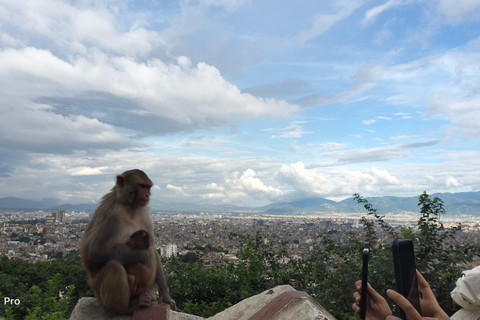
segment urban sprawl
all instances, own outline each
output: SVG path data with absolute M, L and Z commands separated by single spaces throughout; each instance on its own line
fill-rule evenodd
M 274 250 L 287 249 L 288 259 L 308 258 L 314 249 L 320 233 L 325 233 L 338 244 L 346 244 L 349 232 L 358 236 L 363 230 L 360 218 L 366 214 L 324 213 L 309 213 L 293 216 L 271 216 L 260 213 L 244 212 L 234 212 L 218 214 L 203 213 L 174 213 L 158 212 L 152 214 L 155 232 L 156 245 L 161 255 L 166 257 L 182 255 L 195 250 L 201 252 L 203 266 L 219 264 L 224 259 L 235 260 L 237 251 L 245 247 L 250 238 L 254 239 L 259 232 L 263 245 Z M 69 212 L 59 209 L 51 212 L 37 211 L 0 211 L 0 257 L 5 256 L 12 258 L 28 260 L 32 262 L 49 260 L 63 257 L 67 254 L 78 251 L 80 237 L 88 222 L 89 214 L 82 212 Z M 480 225 L 477 217 L 465 216 L 441 218 L 446 227 L 462 221 L 462 232 L 458 233 L 455 240 L 461 243 L 480 242 Z M 418 213 L 388 214 L 385 220 L 394 226 L 415 227 Z

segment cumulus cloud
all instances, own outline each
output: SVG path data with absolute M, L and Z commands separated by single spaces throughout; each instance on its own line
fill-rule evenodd
M 447 187 L 456 187 L 460 186 L 460 184 L 456 178 L 451 176 L 447 176 L 445 180 L 445 183 Z
M 67 152 L 78 149 L 114 149 L 146 146 L 134 139 L 148 135 L 160 135 L 206 129 L 243 119 L 290 116 L 298 110 L 298 106 L 286 102 L 243 93 L 234 85 L 225 80 L 218 69 L 204 62 L 193 63 L 189 57 L 170 54 L 151 54 L 155 50 L 168 50 L 168 31 L 151 31 L 145 28 L 148 24 L 147 13 L 127 11 L 120 3 L 75 4 L 56 0 L 34 2 L 21 0 L 20 2 L 4 1 L 0 2 L 0 41 L 3 46 L 0 52 L 0 113 L 8 115 L 0 120 L 2 135 L 0 145 L 38 152 Z M 220 7 L 228 11 L 237 9 L 243 3 L 235 0 L 214 0 L 207 2 L 189 3 L 193 6 Z M 29 134 L 3 134 L 7 132 L 28 132 Z
M 128 57 L 109 57 L 104 54 L 98 53 L 93 56 L 75 58 L 70 61 L 62 60 L 48 51 L 29 47 L 20 50 L 8 49 L 0 52 L 0 77 L 12 81 L 7 87 L 20 90 L 19 83 L 28 83 L 28 87 L 21 89 L 35 93 L 65 95 L 88 91 L 100 91 L 124 98 L 137 101 L 139 105 L 157 116 L 181 123 L 199 123 L 205 126 L 220 125 L 231 120 L 269 116 L 286 117 L 299 108 L 286 102 L 269 99 L 258 98 L 250 94 L 243 93 L 235 86 L 226 81 L 215 67 L 202 63 L 192 66 L 181 59 L 175 63 L 167 64 L 157 59 L 152 59 L 145 63 L 140 63 Z M 37 88 L 38 80 L 42 81 L 44 88 Z M 21 79 L 15 76 L 20 73 Z
M 358 170 L 349 170 L 344 172 L 340 175 L 327 175 L 312 169 L 307 169 L 301 161 L 293 164 L 286 164 L 282 165 L 277 174 L 279 179 L 291 186 L 295 193 L 308 196 L 325 196 L 340 195 L 347 196 L 357 192 L 368 191 L 377 191 L 382 187 L 395 185 L 399 184 L 399 180 L 387 171 L 373 167 L 367 172 L 362 172 Z
M 166 187 L 166 189 L 172 191 L 174 197 L 180 197 L 180 198 L 184 197 L 188 197 L 190 196 L 186 193 L 185 192 L 182 187 L 169 184 L 167 184 Z
M 17 99 L 18 105 L 12 105 L 5 102 L 0 106 L 1 115 L 0 120 L 0 146 L 11 149 L 24 150 L 46 153 L 62 153 L 86 149 L 116 149 L 147 146 L 146 144 L 128 138 L 117 132 L 113 126 L 81 115 L 64 116 L 56 114 L 44 106 L 35 104 L 23 105 Z
M 55 0 L 47 0 L 39 2 L 24 0 L 17 1 L 3 1 L 1 5 L 0 16 L 4 22 L 7 22 L 22 30 L 35 33 L 75 52 L 85 51 L 91 45 L 120 54 L 135 55 L 144 55 L 148 53 L 154 48 L 165 43 L 160 34 L 135 25 L 125 32 L 119 32 L 114 15 L 101 5 L 95 9 L 75 7 L 71 4 Z
M 267 186 L 256 176 L 256 172 L 252 169 L 248 169 L 241 174 L 237 171 L 238 172 L 233 172 L 230 176 L 226 177 L 225 184 L 238 192 L 251 194 L 249 195 L 254 196 L 266 196 L 267 198 L 274 199 L 280 197 L 284 193 L 278 189 L 271 186 Z

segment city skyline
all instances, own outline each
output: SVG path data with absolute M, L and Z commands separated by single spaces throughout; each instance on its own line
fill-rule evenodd
M 478 79 L 480 64 L 480 3 L 476 1 L 422 1 L 418 0 L 297 2 L 219 0 L 197 1 L 66 1 L 50 0 L 38 2 L 0 0 L 0 155 L 0 198 L 11 196 L 34 200 L 52 197 L 71 204 L 95 203 L 114 186 L 115 175 L 135 167 L 144 170 L 155 183 L 151 197 L 159 202 L 222 203 L 251 207 L 315 197 L 340 200 L 358 193 L 367 196 L 418 196 L 424 191 L 431 193 L 480 191 L 480 89 Z

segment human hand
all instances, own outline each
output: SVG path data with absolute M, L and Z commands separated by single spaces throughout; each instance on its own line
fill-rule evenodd
M 386 317 L 392 314 L 389 306 L 385 299 L 372 288 L 370 284 L 367 284 L 368 288 L 367 289 L 368 293 L 367 304 L 366 316 L 366 320 L 385 320 Z M 353 294 L 353 296 L 356 302 L 352 304 L 352 309 L 354 310 L 356 319 L 360 319 L 360 308 L 359 304 L 361 299 L 361 295 L 360 291 L 362 286 L 362 281 L 358 280 L 355 285 L 358 291 Z
M 387 290 L 387 294 L 405 313 L 409 320 L 449 320 L 449 317 L 440 306 L 433 293 L 430 286 L 421 274 L 417 270 L 417 280 L 423 297 L 420 301 L 422 315 L 420 315 L 413 305 L 404 297 L 400 294 L 392 290 Z M 402 320 L 393 316 L 392 316 L 388 316 L 385 320 Z

